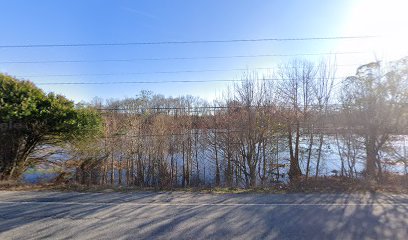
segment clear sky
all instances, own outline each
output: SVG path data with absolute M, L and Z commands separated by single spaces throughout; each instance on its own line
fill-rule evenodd
M 407 18 L 408 1 L 398 0 L 377 1 L 373 0 L 264 0 L 239 1 L 235 0 L 170 1 L 146 0 L 131 1 L 77 0 L 62 1 L 48 0 L 25 1 L 21 0 L 0 0 L 0 26 L 1 32 L 0 45 L 95 43 L 150 42 L 273 38 L 319 37 L 370 35 L 380 35 L 382 38 L 346 40 L 266 42 L 190 44 L 112 46 L 84 47 L 20 48 L 0 48 L 0 71 L 15 76 L 32 80 L 36 83 L 65 82 L 163 81 L 186 80 L 241 79 L 242 69 L 271 68 L 290 59 L 289 57 L 268 57 L 208 59 L 139 60 L 149 58 L 186 58 L 220 56 L 346 52 L 361 51 L 365 53 L 336 55 L 338 65 L 353 65 L 338 67 L 339 76 L 353 74 L 357 66 L 377 58 L 391 59 L 408 55 L 407 38 Z M 95 96 L 105 98 L 118 98 L 135 96 L 142 88 L 171 97 L 189 94 L 211 99 L 220 95 L 228 83 L 196 83 L 127 84 L 107 85 L 40 85 L 44 90 L 60 93 L 76 101 L 90 100 Z M 28 63 L 6 63 L 20 61 L 51 61 L 56 60 L 91 60 L 90 62 Z M 171 71 L 198 71 L 202 70 L 229 70 L 225 71 L 167 73 Z M 102 62 L 109 59 L 140 59 L 135 61 Z M 307 59 L 316 60 L 323 56 L 303 56 Z M 52 76 L 48 75 L 71 75 L 67 76 Z

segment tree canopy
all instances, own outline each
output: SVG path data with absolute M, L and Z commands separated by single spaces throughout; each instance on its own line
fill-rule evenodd
M 405 120 L 407 115 L 408 97 L 408 84 L 407 80 L 408 58 L 403 58 L 393 63 L 389 66 L 385 66 L 380 62 L 375 62 L 360 66 L 357 70 L 356 75 L 347 78 L 344 82 L 341 99 L 344 106 L 344 115 L 347 120 L 347 124 L 353 127 L 355 133 L 364 139 L 364 145 L 366 153 L 366 167 L 365 172 L 367 176 L 381 178 L 381 161 L 379 154 L 394 135 L 402 134 L 407 125 Z
M 0 120 L 1 128 L 0 132 L 1 136 L 0 143 L 0 177 L 3 179 L 15 178 L 21 175 L 29 163 L 29 157 L 38 146 L 48 144 L 57 144 L 63 142 L 67 142 L 82 141 L 90 137 L 94 136 L 100 132 L 102 120 L 98 112 L 90 108 L 75 105 L 74 102 L 67 99 L 63 96 L 52 93 L 47 94 L 29 81 L 23 81 L 6 75 L 0 74 Z

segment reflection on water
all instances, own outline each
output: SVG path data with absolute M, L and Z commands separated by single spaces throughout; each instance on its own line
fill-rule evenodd
M 53 168 L 41 165 L 36 167 L 30 168 L 24 173 L 22 177 L 22 181 L 25 183 L 32 183 L 30 184 L 43 183 L 52 182 L 58 175 L 57 170 Z

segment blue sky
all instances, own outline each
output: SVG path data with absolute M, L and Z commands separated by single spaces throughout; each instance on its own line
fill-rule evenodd
M 277 38 L 364 35 L 399 34 L 407 24 L 404 10 L 407 4 L 402 0 L 378 1 L 359 0 L 307 1 L 288 1 L 280 0 L 256 1 L 211 0 L 201 1 L 132 1 L 74 0 L 66 1 L 44 0 L 28 1 L 14 0 L 12 1 L 0 1 L 0 26 L 1 32 L 0 45 L 126 42 L 141 42 Z M 0 48 L 0 71 L 15 76 L 28 78 L 36 83 L 82 81 L 86 82 L 196 80 L 223 79 L 239 79 L 242 74 L 241 70 L 193 73 L 129 74 L 144 72 L 197 70 L 212 69 L 216 70 L 273 68 L 278 64 L 290 59 L 286 57 L 270 57 L 214 59 L 108 62 L 19 64 L 3 63 L 9 61 L 130 59 L 139 58 L 162 58 L 273 54 L 285 54 L 364 51 L 368 53 L 363 54 L 335 56 L 339 65 L 356 65 L 337 70 L 340 75 L 352 74 L 358 65 L 373 60 L 374 56 L 388 58 L 398 57 L 407 54 L 406 41 L 392 39 L 370 40 L 359 40 L 284 42 L 222 43 L 204 44 L 113 46 L 57 48 Z M 83 100 L 87 101 L 96 96 L 104 98 L 118 98 L 135 96 L 140 90 L 145 89 L 168 96 L 177 96 L 189 94 L 209 99 L 220 96 L 228 83 L 165 83 L 161 84 L 99 85 L 40 85 L 47 91 L 54 91 L 77 101 Z M 48 76 L 47 75 L 62 74 L 83 75 L 66 77 Z M 112 74 L 107 76 L 94 76 L 88 74 Z M 317 60 L 315 56 L 306 59 Z

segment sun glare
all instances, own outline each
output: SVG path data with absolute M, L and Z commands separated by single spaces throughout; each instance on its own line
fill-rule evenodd
M 374 1 L 370 0 L 360 0 L 355 3 L 346 17 L 343 30 L 343 34 L 348 35 L 358 34 L 379 36 L 378 38 L 372 39 L 367 45 L 367 42 L 361 42 L 361 47 L 355 42 L 342 43 L 343 48 L 354 49 L 359 48 L 362 50 L 370 51 L 378 57 L 387 58 L 397 58 L 406 55 L 408 51 L 407 45 L 408 35 L 406 28 L 408 25 L 407 8 L 408 10 L 408 1 L 402 0 Z

